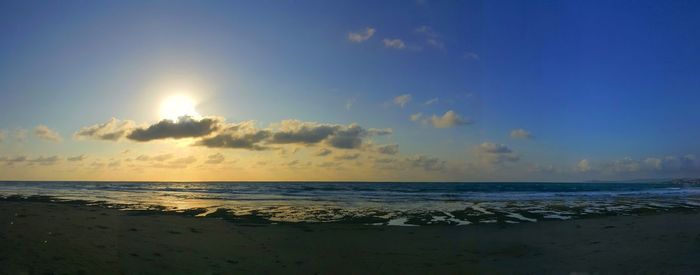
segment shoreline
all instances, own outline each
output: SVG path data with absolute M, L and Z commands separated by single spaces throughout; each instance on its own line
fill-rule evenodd
M 700 254 L 700 212 L 672 212 L 634 216 L 610 216 L 584 219 L 515 224 L 487 224 L 475 226 L 429 226 L 411 227 L 332 223 L 276 224 L 234 223 L 221 219 L 153 212 L 134 213 L 110 208 L 67 203 L 0 200 L 0 273 L 105 273 L 193 273 L 216 274 L 246 273 L 339 274 L 385 274 L 464 273 L 501 274 L 522 273 L 555 274 L 576 272 L 627 273 L 697 273 L 700 269 L 697 259 Z
M 302 220 L 298 221 L 275 220 L 271 217 L 255 211 L 245 214 L 236 214 L 232 208 L 192 208 L 170 209 L 162 205 L 147 205 L 110 203 L 106 201 L 97 201 L 65 199 L 59 197 L 40 195 L 23 196 L 19 195 L 10 195 L 4 197 L 0 196 L 0 201 L 23 202 L 39 202 L 65 204 L 113 209 L 124 211 L 131 215 L 175 215 L 208 219 L 213 218 L 227 221 L 238 224 L 289 224 L 293 225 L 336 224 L 355 224 L 377 226 L 478 226 L 495 224 L 499 225 L 592 219 L 604 217 L 633 216 L 650 215 L 666 213 L 700 213 L 700 207 L 683 206 L 638 208 L 625 212 L 612 211 L 601 213 L 586 213 L 585 209 L 578 209 L 579 214 L 571 216 L 561 216 L 557 214 L 549 214 L 518 211 L 504 212 L 484 209 L 476 205 L 459 210 L 447 211 L 432 210 L 427 212 L 413 213 L 407 212 L 402 216 L 394 216 L 390 218 L 386 216 L 389 212 L 371 211 L 372 214 L 343 216 L 335 220 L 315 221 Z M 325 214 L 332 213 L 338 209 L 329 209 Z

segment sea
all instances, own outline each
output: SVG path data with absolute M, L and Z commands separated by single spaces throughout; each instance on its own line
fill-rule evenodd
M 505 224 L 577 219 L 599 216 L 638 215 L 669 211 L 700 211 L 700 185 L 670 183 L 597 183 L 479 182 L 460 183 L 330 182 L 29 182 L 8 181 L 0 183 L 0 200 L 40 200 L 101 206 L 139 213 L 158 211 L 207 218 L 222 218 L 233 222 L 277 224 L 290 223 L 354 223 L 395 226 L 417 226 L 444 225 L 461 226 L 492 223 Z

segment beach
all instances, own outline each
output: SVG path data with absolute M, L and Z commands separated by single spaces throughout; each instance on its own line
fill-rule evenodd
M 512 224 L 503 223 L 459 226 L 394 226 L 345 223 L 300 223 L 262 224 L 238 222 L 223 219 L 153 211 L 127 211 L 67 202 L 62 203 L 26 200 L 1 200 L 0 209 L 0 274 L 38 273 L 71 274 L 281 274 L 501 274 L 654 273 L 690 274 L 700 272 L 700 213 L 693 210 L 625 216 L 607 216 L 573 220 Z

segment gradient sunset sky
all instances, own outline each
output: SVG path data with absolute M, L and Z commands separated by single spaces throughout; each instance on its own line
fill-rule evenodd
M 0 180 L 220 180 L 503 181 L 562 181 L 685 177 L 700 176 L 700 22 L 700 1 L 413 1 L 0 1 Z

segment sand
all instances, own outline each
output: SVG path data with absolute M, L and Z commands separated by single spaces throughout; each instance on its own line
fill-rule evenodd
M 214 218 L 198 218 L 180 215 L 123 211 L 101 207 L 75 204 L 25 201 L 0 201 L 0 274 L 32 273 L 77 274 L 345 274 L 496 274 L 647 273 L 700 274 L 700 212 L 684 212 L 503 225 L 434 226 L 406 227 L 351 224 L 309 224 L 245 225 Z

